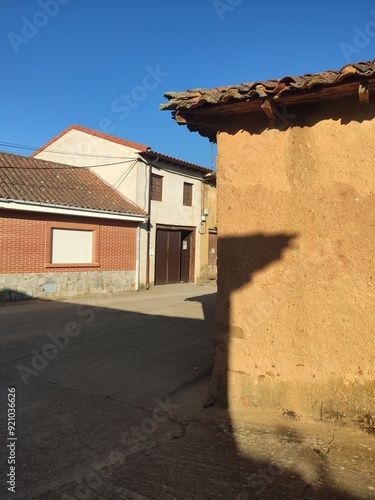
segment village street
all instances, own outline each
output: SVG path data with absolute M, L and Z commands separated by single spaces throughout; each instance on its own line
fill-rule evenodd
M 56 301 L 29 301 L 0 304 L 1 329 L 0 344 L 1 399 L 6 402 L 9 388 L 16 391 L 15 441 L 7 440 L 8 431 L 6 405 L 1 405 L 1 498 L 34 499 L 225 499 L 244 500 L 252 498 L 273 499 L 372 498 L 370 437 L 354 429 L 352 439 L 360 450 L 346 448 L 345 440 L 340 441 L 340 430 L 323 424 L 310 427 L 308 423 L 290 422 L 281 416 L 273 421 L 255 409 L 255 421 L 235 420 L 223 409 L 210 407 L 208 386 L 212 361 L 212 335 L 215 307 L 215 287 L 188 284 L 157 287 L 149 291 L 122 293 L 109 298 L 88 296 Z M 15 461 L 15 494 L 8 490 L 9 456 Z M 334 455 L 333 431 L 342 451 Z M 321 458 L 331 453 L 333 471 Z M 353 453 L 357 453 L 358 461 L 352 465 Z M 7 441 L 15 444 L 12 449 L 6 446 Z M 319 446 L 322 455 L 313 450 Z
M 166 286 L 149 292 L 119 294 L 106 301 L 106 297 L 80 297 L 72 301 L 35 301 L 1 305 L 1 384 L 2 398 L 6 397 L 8 387 L 16 387 L 17 393 L 16 423 L 17 445 L 17 498 L 32 498 L 95 471 L 95 464 L 110 465 L 116 452 L 133 455 L 152 442 L 169 433 L 180 435 L 182 426 L 176 423 L 183 410 L 176 406 L 168 406 L 170 397 L 186 386 L 208 380 L 211 368 L 211 339 L 215 297 L 215 287 Z M 199 409 L 206 394 L 198 395 Z M 2 432 L 6 426 L 4 413 L 2 413 Z M 193 404 L 185 416 L 194 412 Z

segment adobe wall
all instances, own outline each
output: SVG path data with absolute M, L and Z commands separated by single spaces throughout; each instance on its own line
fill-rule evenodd
M 289 108 L 277 128 L 262 114 L 253 114 L 221 123 L 221 131 L 218 135 L 218 166 L 219 290 L 215 345 L 213 388 L 217 401 L 228 398 L 229 408 L 259 406 L 282 409 L 323 419 L 375 412 L 375 270 L 374 266 L 375 204 L 375 104 L 360 107 L 357 100 Z

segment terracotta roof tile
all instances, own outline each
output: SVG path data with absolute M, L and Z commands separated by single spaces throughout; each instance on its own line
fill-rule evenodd
M 21 201 L 78 208 L 89 209 L 135 215 L 145 215 L 144 211 L 124 198 L 108 185 L 101 180 L 96 174 L 85 168 L 74 167 L 43 160 L 6 153 L 0 153 L 0 198 Z
M 34 157 L 51 145 L 71 130 L 76 130 L 119 144 L 134 148 L 142 154 L 148 154 L 153 158 L 159 157 L 164 160 L 173 162 L 191 169 L 201 171 L 208 173 L 212 172 L 210 169 L 166 155 L 154 151 L 148 146 L 147 146 L 120 138 L 78 125 L 72 125 L 56 136 L 43 146 L 29 156 Z
M 142 156 L 146 156 L 151 158 L 154 160 L 158 159 L 164 160 L 168 162 L 175 163 L 183 167 L 205 173 L 205 174 L 209 173 L 213 173 L 213 170 L 209 169 L 205 167 L 172 157 L 152 150 L 142 153 Z
M 163 95 L 170 101 L 161 105 L 159 109 L 166 110 L 170 110 L 200 108 L 209 105 L 217 105 L 267 97 L 277 98 L 286 93 L 296 93 L 302 91 L 308 90 L 316 86 L 325 87 L 333 86 L 350 79 L 354 78 L 358 80 L 375 77 L 375 60 L 347 65 L 336 71 L 331 70 L 313 74 L 308 74 L 301 76 L 285 76 L 280 79 L 246 83 L 244 84 L 220 87 L 209 89 L 195 89 L 184 92 L 168 92 Z
M 150 149 L 149 147 L 144 145 L 123 139 L 101 132 L 85 127 L 76 124 L 70 126 L 57 135 L 36 151 L 29 156 L 34 157 L 39 153 L 43 151 L 59 139 L 70 131 L 75 130 L 94 136 L 119 144 L 136 149 L 140 151 L 146 151 Z

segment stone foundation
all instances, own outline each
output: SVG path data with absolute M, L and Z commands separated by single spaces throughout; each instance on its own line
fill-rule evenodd
M 64 272 L 9 274 L 0 274 L 0 302 L 16 300 L 23 300 L 35 298 L 46 298 L 65 297 L 77 295 L 115 293 L 132 290 L 134 289 L 135 279 L 135 271 L 116 271 Z

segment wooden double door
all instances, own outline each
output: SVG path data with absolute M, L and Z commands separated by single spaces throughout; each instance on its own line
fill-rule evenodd
M 155 263 L 155 284 L 158 285 L 194 281 L 195 233 L 194 228 L 190 228 L 172 227 L 174 228 L 158 227 L 156 234 Z

